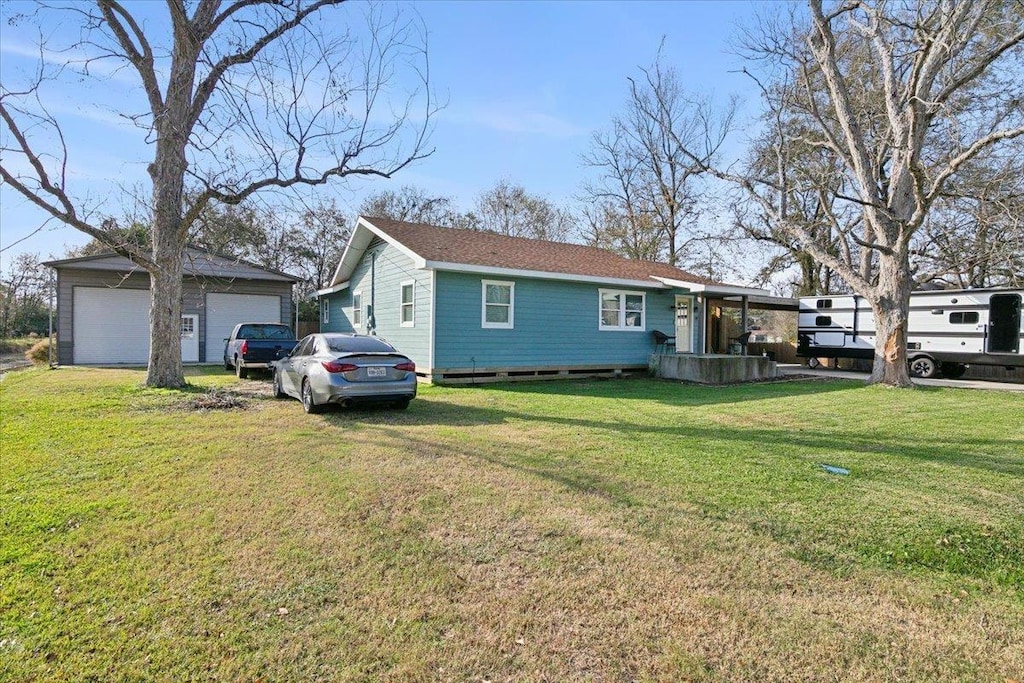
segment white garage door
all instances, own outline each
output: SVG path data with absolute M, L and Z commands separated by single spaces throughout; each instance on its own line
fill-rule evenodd
M 206 296 L 207 319 L 206 336 L 206 363 L 222 363 L 225 342 L 235 325 L 242 322 L 281 322 L 281 301 L 279 296 L 254 295 L 211 293 Z
M 73 361 L 77 364 L 144 364 L 148 363 L 150 294 L 148 290 L 75 287 L 73 297 Z

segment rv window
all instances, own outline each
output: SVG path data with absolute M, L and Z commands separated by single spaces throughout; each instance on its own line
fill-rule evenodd
M 832 299 L 819 299 L 816 303 L 816 308 L 821 309 L 828 308 L 832 308 Z
M 979 312 L 952 312 L 949 316 L 949 322 L 952 324 L 975 324 L 979 322 Z
M 816 326 L 831 326 L 832 320 L 830 316 L 817 316 L 815 320 Z

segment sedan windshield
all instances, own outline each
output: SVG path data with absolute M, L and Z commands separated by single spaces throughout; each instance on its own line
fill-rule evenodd
M 357 336 L 353 337 L 327 337 L 326 341 L 331 352 L 338 353 L 392 352 L 396 351 L 390 344 L 378 338 L 366 336 Z

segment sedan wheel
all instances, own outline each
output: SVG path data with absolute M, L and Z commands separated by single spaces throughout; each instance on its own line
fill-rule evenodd
M 287 395 L 283 390 L 279 371 L 275 370 L 273 377 L 273 393 L 274 397 L 279 399 L 288 397 Z
M 323 407 L 318 405 L 315 403 L 311 387 L 308 380 L 303 380 L 301 392 L 301 399 L 304 410 L 310 414 L 314 414 L 322 412 Z
M 938 373 L 937 366 L 934 360 L 926 356 L 922 356 L 914 359 L 910 362 L 909 370 L 911 375 L 915 377 L 926 378 L 934 378 Z

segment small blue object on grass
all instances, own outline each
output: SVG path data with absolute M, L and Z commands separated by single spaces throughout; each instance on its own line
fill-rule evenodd
M 847 469 L 839 467 L 826 464 L 819 464 L 819 467 L 830 473 L 838 475 L 849 475 L 850 471 Z

